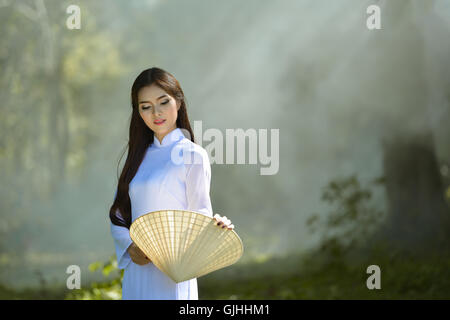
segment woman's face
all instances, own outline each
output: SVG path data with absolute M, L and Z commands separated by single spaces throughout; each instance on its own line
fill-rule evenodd
M 177 113 L 180 107 L 180 103 L 161 88 L 158 86 L 153 84 L 150 86 L 146 86 L 141 88 L 138 93 L 138 106 L 140 115 L 146 124 L 154 133 L 161 143 L 165 135 L 176 128 Z M 162 124 L 157 124 L 162 120 Z

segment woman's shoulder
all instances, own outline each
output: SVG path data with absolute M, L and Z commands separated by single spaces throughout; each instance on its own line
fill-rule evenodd
M 182 148 L 183 155 L 186 156 L 190 155 L 192 157 L 187 157 L 189 158 L 193 158 L 196 162 L 193 163 L 209 163 L 209 156 L 207 152 L 203 147 L 196 143 L 186 138 L 185 138 L 180 141 L 180 145 Z

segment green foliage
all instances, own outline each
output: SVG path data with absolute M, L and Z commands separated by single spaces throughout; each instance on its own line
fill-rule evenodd
M 2 176 L 0 187 L 0 207 L 3 223 L 0 227 L 0 253 L 13 253 L 18 255 L 29 250 L 36 250 L 37 245 L 46 246 L 35 238 L 42 239 L 38 234 L 49 230 L 53 237 L 58 229 L 58 209 L 46 210 L 44 203 L 57 203 L 56 195 L 66 183 L 74 183 L 81 178 L 89 160 L 90 148 L 98 148 L 98 139 L 107 133 L 99 131 L 98 108 L 114 101 L 118 96 L 116 89 L 124 75 L 130 71 L 122 54 L 121 38 L 129 39 L 127 31 L 120 32 L 98 27 L 100 23 L 111 20 L 105 9 L 121 11 L 126 5 L 105 5 L 105 1 L 82 1 L 83 27 L 81 32 L 68 30 L 64 22 L 66 16 L 65 7 L 54 1 L 4 1 L 0 7 L 0 27 L 2 34 L 0 41 L 0 63 L 2 71 L 0 75 L 0 108 L 2 115 L 0 119 L 0 165 Z M 46 214 L 36 214 L 36 209 L 43 210 Z M 103 103 L 96 101 L 100 97 Z M 103 108 L 108 111 L 114 108 Z
M 370 205 L 369 201 L 372 197 L 373 192 L 370 186 L 376 186 L 383 183 L 383 178 L 376 179 L 370 183 L 369 187 L 363 187 L 355 174 L 347 178 L 333 180 L 324 188 L 321 199 L 327 203 L 334 206 L 332 211 L 323 218 L 317 214 L 310 216 L 307 222 L 311 232 L 319 232 L 323 234 L 320 251 L 336 261 L 342 258 L 349 251 L 361 245 L 378 226 L 384 216 L 383 213 Z
M 326 265 L 321 263 L 321 256 L 313 250 L 307 257 L 295 253 L 285 257 L 272 257 L 263 264 L 255 263 L 234 266 L 198 279 L 200 299 L 228 299 L 232 300 L 265 299 L 371 299 L 450 299 L 450 255 L 444 256 L 435 255 L 421 260 L 411 257 L 395 255 L 386 247 L 379 247 L 374 249 L 366 259 L 360 262 L 347 265 Z M 63 299 L 65 290 L 53 288 L 30 289 L 19 291 L 0 286 L 0 299 Z M 92 285 L 90 289 L 78 290 L 76 295 L 68 295 L 64 299 L 121 299 L 116 295 L 107 292 L 120 292 L 112 281 L 105 281 L 102 285 Z M 381 290 L 369 290 L 366 286 L 366 280 L 368 276 L 365 269 L 372 264 L 380 265 L 381 273 Z M 97 271 L 103 269 L 104 264 L 100 263 Z
M 326 235 L 320 247 L 305 254 L 295 253 L 282 257 L 269 257 L 262 261 L 233 265 L 198 279 L 200 299 L 338 299 L 450 299 L 450 253 L 446 255 L 438 254 L 431 250 L 428 255 L 420 257 L 398 253 L 383 243 L 375 243 L 363 257 L 349 256 L 345 254 L 356 248 L 355 244 L 365 241 L 381 217 L 380 212 L 372 208 L 367 201 L 371 199 L 372 189 L 361 187 L 358 178 L 354 177 L 330 182 L 324 190 L 322 199 L 334 205 L 334 209 L 326 219 L 322 219 L 317 215 L 311 217 L 310 224 L 314 226 L 320 226 Z M 88 267 L 91 272 L 101 272 L 105 280 L 92 283 L 89 288 L 71 291 L 64 299 L 121 299 L 121 282 L 123 278 L 123 270 L 118 270 L 115 255 L 106 262 L 94 262 Z M 0 286 L 0 297 L 11 299 L 55 298 L 61 295 L 60 290 L 41 288 L 37 290 L 17 292 Z M 367 267 L 374 264 L 381 268 L 381 290 L 369 290 L 366 285 L 367 277 Z M 374 185 L 382 183 L 382 178 L 373 182 Z M 336 232 L 330 236 L 331 230 Z M 347 229 L 341 228 L 348 225 Z
M 311 252 L 308 258 L 293 255 L 282 258 L 273 258 L 267 262 L 267 269 L 264 274 L 260 273 L 254 276 L 250 276 L 257 264 L 247 265 L 243 271 L 246 276 L 231 278 L 217 277 L 199 278 L 199 299 L 228 299 L 232 300 L 261 299 L 355 299 L 365 300 L 386 299 L 450 299 L 450 255 L 444 256 L 431 256 L 427 259 L 421 260 L 410 257 L 392 255 L 389 248 L 380 248 L 360 262 L 347 265 L 320 264 L 320 256 L 315 252 Z M 369 290 L 366 286 L 366 281 L 369 276 L 366 272 L 367 267 L 372 264 L 378 264 L 381 269 L 381 290 Z M 299 260 L 303 262 L 286 270 L 285 266 Z M 285 272 L 272 273 L 273 270 L 279 270 L 282 265 Z
M 90 287 L 85 289 L 74 290 L 66 295 L 65 300 L 120 300 L 122 295 L 122 290 L 121 285 L 123 277 L 123 270 L 119 270 L 117 266 L 117 260 L 115 255 L 112 255 L 108 261 L 103 263 L 98 261 L 90 264 L 88 269 L 92 272 L 101 271 L 105 279 L 104 281 L 91 283 Z M 108 277 L 113 274 L 112 278 Z

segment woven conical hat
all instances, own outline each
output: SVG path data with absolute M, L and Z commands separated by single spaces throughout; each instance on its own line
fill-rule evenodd
M 235 263 L 243 255 L 243 243 L 235 231 L 216 226 L 213 218 L 197 212 L 182 210 L 159 210 L 142 215 L 133 222 L 130 228 L 130 236 L 133 241 L 159 269 L 167 275 L 175 282 L 180 282 L 201 276 Z

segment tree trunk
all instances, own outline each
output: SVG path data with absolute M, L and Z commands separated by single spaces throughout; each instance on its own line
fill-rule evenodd
M 383 149 L 384 157 L 383 161 L 389 210 L 385 224 L 381 230 L 384 240 L 398 249 L 414 252 L 424 250 L 449 248 L 450 237 L 450 210 L 444 198 L 444 188 L 435 154 L 435 150 L 431 133 L 412 135 L 395 135 L 391 140 L 383 142 Z

